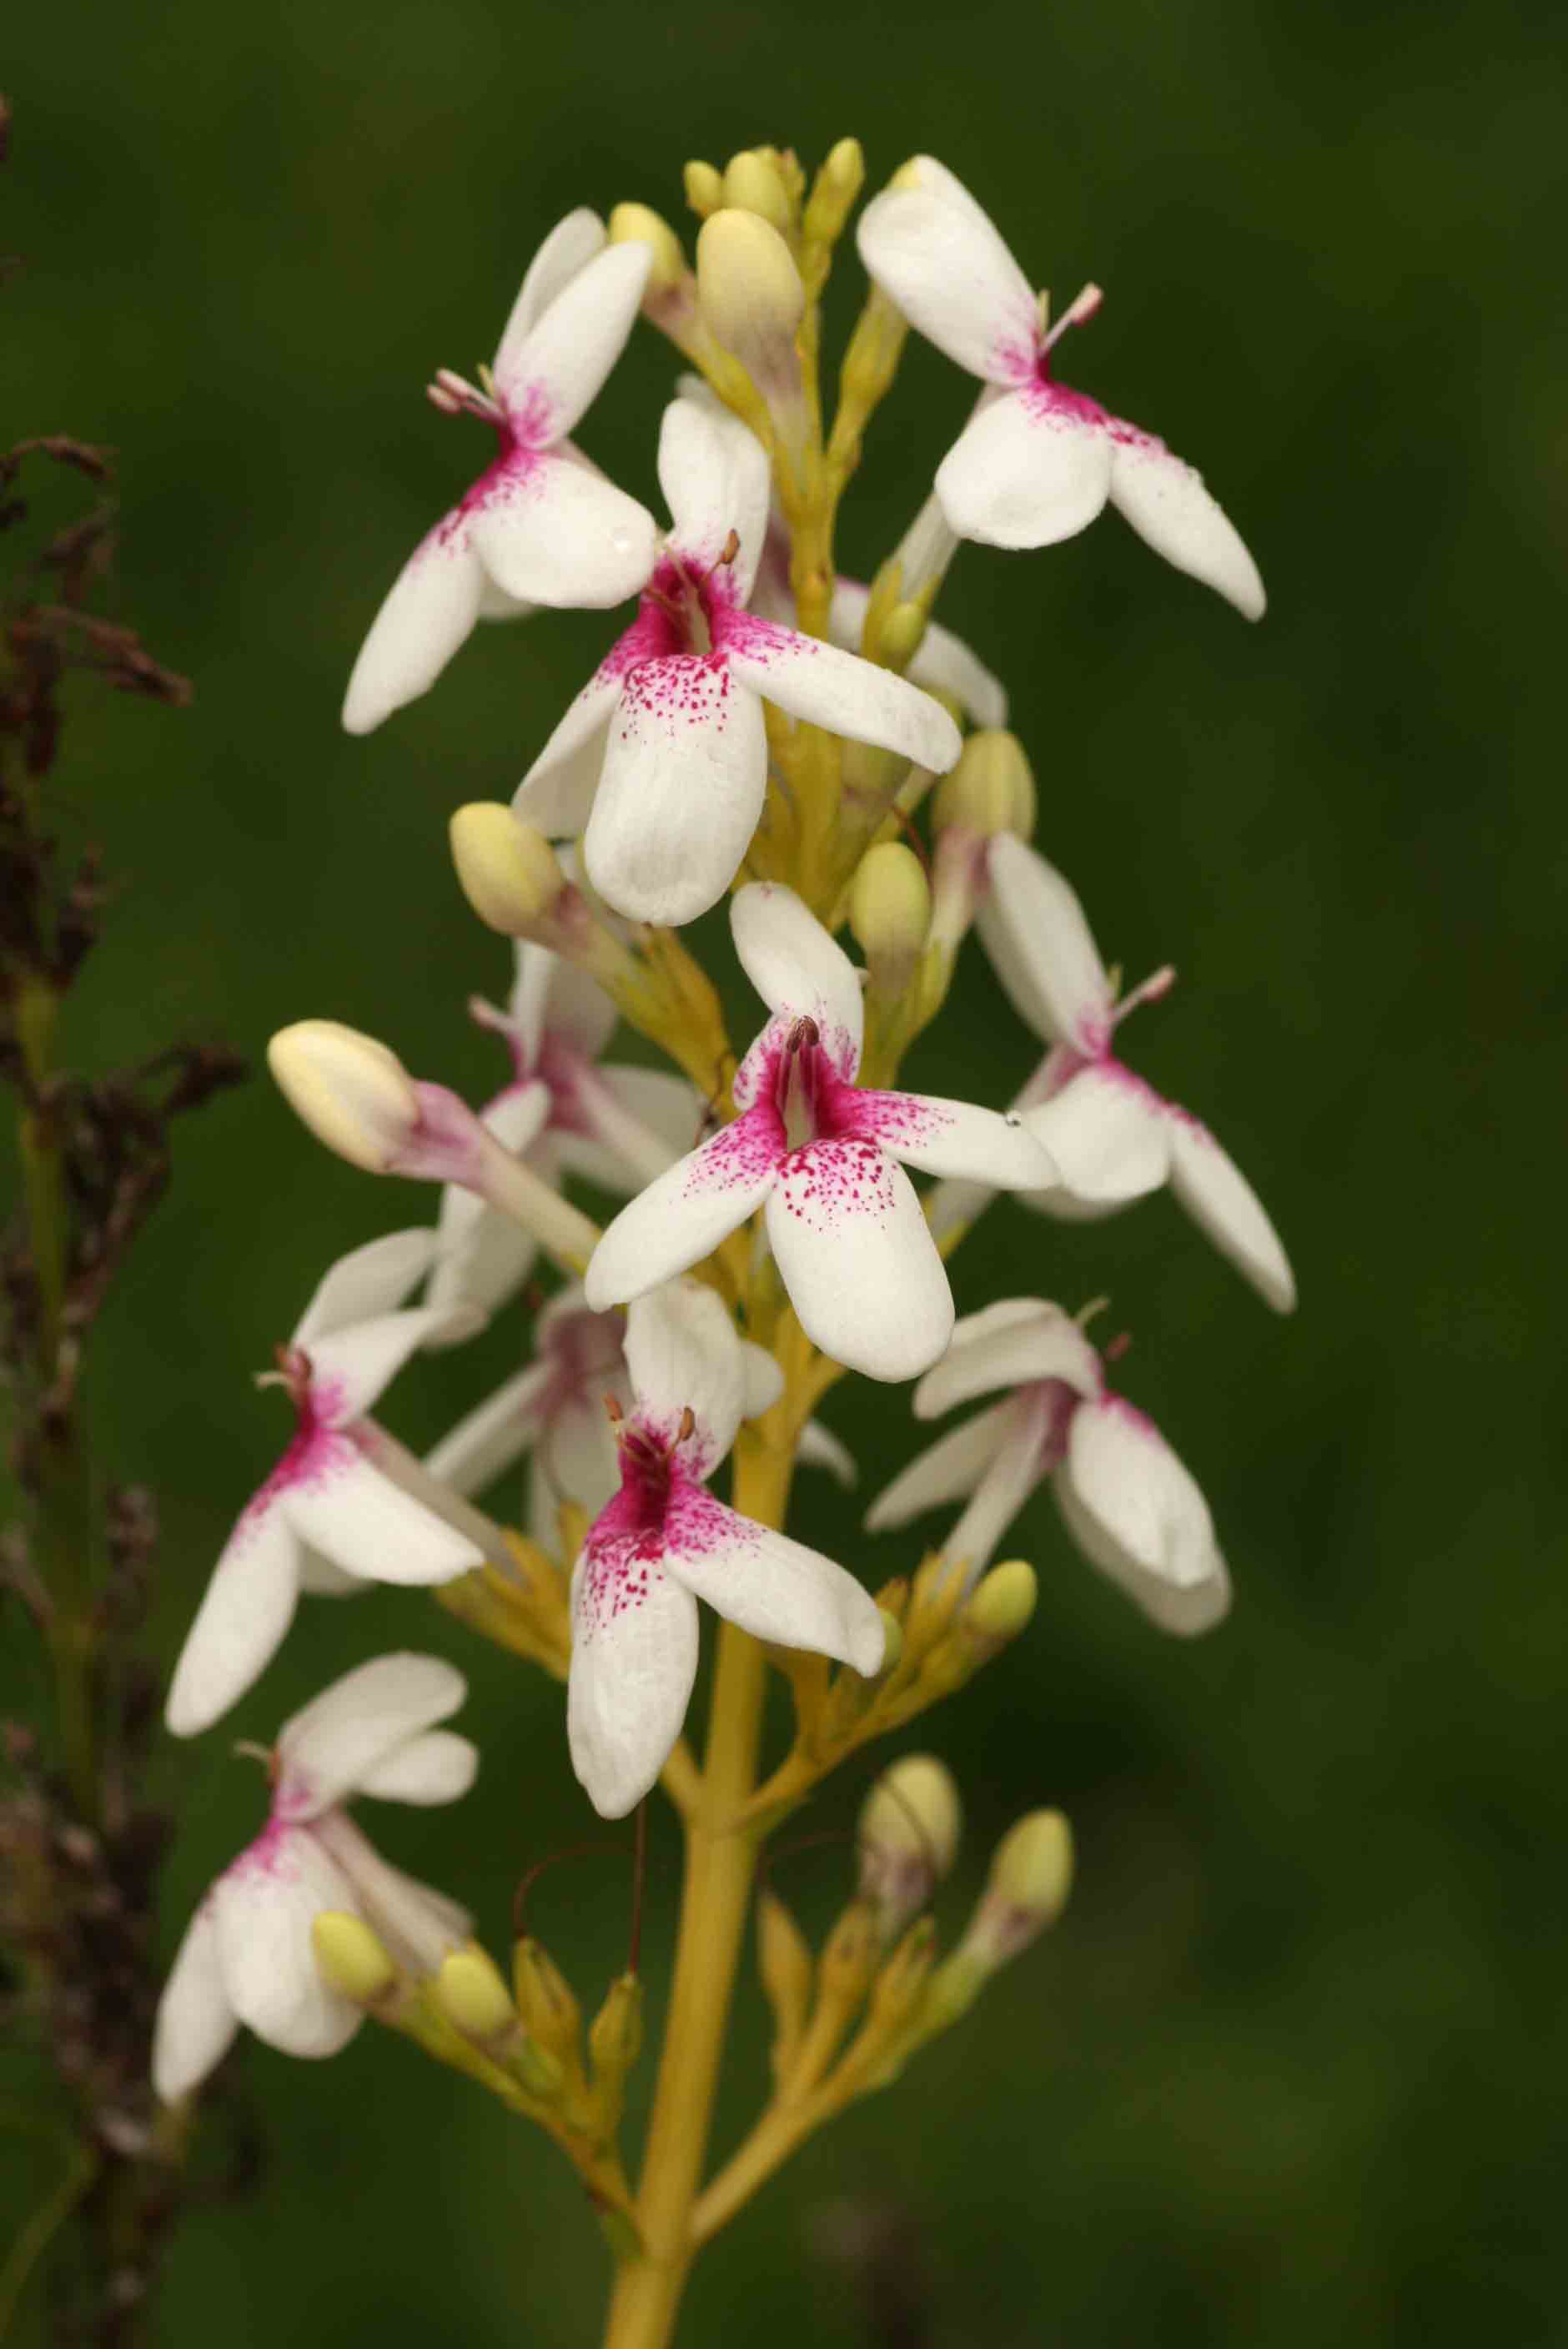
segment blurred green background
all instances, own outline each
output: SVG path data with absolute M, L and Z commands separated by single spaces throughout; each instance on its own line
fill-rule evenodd
M 1043 1603 L 1028 1635 L 966 1697 L 904 1739 L 943 1750 L 965 1787 L 970 1841 L 940 1914 L 955 1931 L 1005 1824 L 1042 1800 L 1072 1813 L 1082 1873 L 1068 1920 L 897 2087 L 812 2147 L 702 2263 L 684 2340 L 878 2342 L 845 2242 L 884 2227 L 942 2349 L 1119 2341 L 1221 2349 L 1562 2338 L 1553 2261 L 1563 2182 L 1551 2172 L 1563 2034 L 1561 1319 L 1546 1299 L 1563 1199 L 1543 1053 L 1562 1009 L 1558 740 L 1565 334 L 1554 282 L 1564 115 L 1554 11 L 1279 1 L 1103 6 L 521 8 L 482 0 L 15 11 L 5 61 L 16 119 L 1 242 L 27 264 L 4 294 L 0 440 L 62 429 L 123 450 L 122 610 L 199 688 L 191 712 L 83 704 L 56 786 L 67 833 L 100 838 L 125 894 L 70 1008 L 67 1049 L 94 1070 L 200 1032 L 258 1054 L 271 1028 L 306 1012 L 345 1017 L 479 1097 L 500 1073 L 462 1001 L 505 986 L 505 950 L 466 915 L 443 846 L 452 806 L 508 792 L 606 637 L 591 614 L 480 633 L 430 698 L 364 743 L 336 730 L 346 674 L 387 582 L 480 458 L 480 435 L 426 409 L 428 374 L 487 355 L 535 242 L 569 206 L 640 197 L 679 217 L 682 161 L 773 139 L 814 160 L 852 129 L 879 178 L 920 147 L 958 171 L 1059 297 L 1092 274 L 1109 297 L 1068 373 L 1202 465 L 1261 561 L 1273 606 L 1258 630 L 1159 563 L 1114 519 L 1035 559 L 965 551 L 940 608 L 1006 678 L 1042 785 L 1039 838 L 1131 977 L 1172 958 L 1183 985 L 1136 1024 L 1139 1064 L 1212 1123 L 1264 1194 L 1297 1263 L 1302 1311 L 1276 1323 L 1163 1199 L 1078 1232 L 997 1207 L 957 1260 L 962 1308 L 1032 1285 L 1073 1305 L 1106 1288 L 1136 1341 L 1124 1374 L 1210 1495 L 1239 1591 L 1229 1623 L 1194 1646 L 1164 1641 L 1078 1559 L 1042 1498 L 1011 1544 L 1040 1563 Z M 325 2070 L 249 2046 L 240 2060 L 268 2147 L 255 2194 L 193 2214 L 174 2244 L 156 2332 L 168 2344 L 588 2342 L 604 2288 L 600 2242 L 551 2148 L 374 2033 Z M 263 1078 L 179 1133 L 179 1176 L 104 1324 L 92 1394 L 105 1471 L 153 1484 L 167 1521 L 160 1632 L 170 1658 L 236 1507 L 273 1456 L 279 1410 L 248 1385 L 330 1257 L 427 1206 L 338 1166 L 306 1141 Z M 310 1605 L 265 1682 L 219 1732 L 166 1762 L 183 1824 L 168 1879 L 168 1940 L 256 1817 L 257 1785 L 228 1750 L 378 1645 L 428 1643 L 469 1670 L 482 1785 L 459 1814 L 378 1815 L 389 1853 L 469 1899 L 499 1948 L 513 1878 L 593 1826 L 567 1770 L 555 1696 L 410 1597 L 378 1590 L 351 1608 Z M 969 406 L 969 386 L 916 346 L 849 502 L 841 557 L 865 574 L 893 542 Z M 914 1082 L 1000 1100 L 1031 1063 L 974 949 L 954 1012 L 912 1065 Z M 643 332 L 582 435 L 613 476 L 647 497 L 670 355 Z M 536 1927 L 585 1987 L 620 1962 L 624 1887 L 607 1860 L 548 1878 Z M 407 1375 L 389 1416 L 416 1443 L 466 1408 L 516 1351 L 511 1329 Z M 913 1446 L 902 1395 L 845 1387 L 828 1408 L 876 1486 Z M 763 2085 L 762 2023 L 748 1982 L 718 2136 L 733 2142 Z M 833 1495 L 808 1485 L 798 1527 L 882 1578 L 905 1551 L 857 1541 Z M 844 1896 L 849 1861 L 830 1846 L 786 1861 L 779 1882 L 819 1925 Z M 656 1993 L 670 1939 L 675 1843 L 660 1822 L 646 1971 Z M 806 1823 L 847 1823 L 858 1780 Z M 10 2167 L 17 2213 L 49 2179 Z

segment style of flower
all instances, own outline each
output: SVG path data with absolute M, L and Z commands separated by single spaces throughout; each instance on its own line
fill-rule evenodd
M 605 480 L 567 437 L 593 400 L 631 334 L 651 261 L 650 248 L 632 242 L 606 247 L 604 227 L 590 210 L 570 213 L 544 241 L 529 269 L 490 368 L 480 370 L 482 388 L 443 368 L 429 388 L 428 398 L 443 413 L 472 415 L 494 429 L 497 456 L 410 556 L 382 605 L 354 666 L 342 716 L 346 731 L 362 735 L 429 688 L 480 617 L 519 613 L 533 605 L 603 607 L 620 602 L 640 589 L 653 564 L 657 533 L 647 510 Z
M 436 1585 L 482 1563 L 475 1545 L 389 1479 L 366 1454 L 366 1415 L 398 1370 L 431 1335 L 454 1324 L 451 1307 L 392 1309 L 431 1265 L 437 1240 L 428 1229 L 389 1234 L 342 1257 L 323 1278 L 267 1382 L 284 1384 L 295 1409 L 295 1433 L 273 1470 L 242 1511 L 218 1562 L 176 1665 L 166 1710 L 167 1726 L 179 1736 L 196 1734 L 219 1719 L 259 1676 L 286 1634 L 301 1588 L 341 1590 L 349 1580 Z
M 943 707 L 899 676 L 748 609 L 768 530 L 769 473 L 768 455 L 744 425 L 696 401 L 678 398 L 665 411 L 660 440 L 659 481 L 675 521 L 664 552 L 643 594 L 640 612 L 562 718 L 513 798 L 514 812 L 554 838 L 582 833 L 587 877 L 613 907 L 641 922 L 683 924 L 715 905 L 735 876 L 762 811 L 769 767 L 763 702 L 852 740 L 872 742 L 940 772 L 957 761 L 961 737 Z
M 698 1661 L 697 1598 L 758 1639 L 819 1651 L 871 1676 L 882 1665 L 885 1632 L 875 1602 L 852 1576 L 826 1557 L 717 1502 L 706 1484 L 731 1446 L 741 1417 L 766 1406 L 778 1391 L 778 1367 L 754 1349 L 752 1364 L 717 1294 L 694 1281 L 679 1281 L 640 1299 L 628 1312 L 625 1343 L 634 1408 L 617 1425 L 620 1487 L 592 1525 L 573 1576 L 573 1638 L 568 1689 L 568 1729 L 573 1766 L 600 1815 L 617 1817 L 631 1810 L 653 1785 L 681 1730 Z
M 935 489 L 952 528 L 963 537 L 1011 548 L 1037 547 L 1070 537 L 1093 521 L 1109 499 L 1139 534 L 1169 562 L 1216 589 L 1249 619 L 1262 616 L 1266 597 L 1253 557 L 1198 474 L 1153 436 L 1054 378 L 1051 354 L 1064 331 L 1094 315 L 1100 290 L 1088 286 L 1047 333 L 1039 302 L 994 223 L 968 191 L 934 158 L 920 156 L 861 215 L 858 243 L 867 270 L 921 333 L 986 387 L 971 420 L 936 473 Z
M 209 1889 L 183 1938 L 160 2001 L 155 2025 L 152 2068 L 155 2089 L 166 2103 L 182 2097 L 215 2067 L 242 2023 L 271 2046 L 301 2057 L 325 2057 L 344 2047 L 364 2020 L 362 2008 L 328 1985 L 314 1961 L 311 1928 L 323 1911 L 356 1914 L 372 1927 L 394 1960 L 413 1975 L 433 1975 L 447 1952 L 469 1939 L 470 1920 L 458 1905 L 386 1863 L 348 1816 L 345 1805 L 357 1795 L 427 1806 L 459 1799 L 473 1781 L 479 1755 L 469 1739 L 435 1726 L 462 1704 L 467 1685 L 456 1668 L 432 1656 L 397 1652 L 366 1662 L 338 1680 L 284 1725 L 269 1757 L 271 1804 L 266 1825 Z
M 1284 1247 L 1259 1199 L 1226 1152 L 1191 1112 L 1164 1099 L 1124 1064 L 1111 1049 L 1116 1030 L 1127 1011 L 1168 991 L 1175 973 L 1164 968 L 1117 1003 L 1078 899 L 1063 876 L 1026 843 L 1002 833 L 987 843 L 988 892 L 980 902 L 976 922 L 998 977 L 1021 1017 L 1053 1048 L 1016 1104 L 1024 1123 L 1057 1163 L 1058 1186 L 1026 1201 L 1052 1214 L 1111 1211 L 1167 1184 L 1194 1223 L 1276 1311 L 1289 1312 L 1295 1303 L 1295 1284 Z
M 952 1100 L 856 1086 L 864 1017 L 859 978 L 847 956 L 790 889 L 762 882 L 743 886 L 731 901 L 731 925 L 739 960 L 773 1014 L 742 1061 L 732 1087 L 737 1118 L 634 1198 L 609 1226 L 588 1265 L 584 1293 L 594 1309 L 627 1301 L 699 1261 L 759 1206 L 782 1280 L 809 1339 L 831 1358 L 878 1380 L 912 1378 L 941 1357 L 953 1328 L 954 1307 L 945 1272 L 903 1165 L 1009 1189 L 1037 1189 L 1056 1179 L 1054 1164 L 1016 1118 Z
M 1080 1551 L 1123 1588 L 1162 1630 L 1186 1635 L 1208 1630 L 1227 1612 L 1231 1586 L 1205 1500 L 1191 1476 L 1147 1417 L 1105 1384 L 1102 1357 L 1059 1307 L 1031 1299 L 1001 1300 L 959 1321 L 948 1354 L 914 1390 L 913 1412 L 926 1420 L 979 1394 L 1009 1388 L 1008 1396 L 949 1433 L 908 1465 L 881 1495 L 865 1517 L 868 1529 L 881 1532 L 967 1494 L 969 1503 L 941 1548 L 969 1588 L 977 1580 L 1008 1526 L 1039 1483 L 1048 1479 L 1063 1519 Z
M 500 1036 L 512 1054 L 513 1079 L 480 1114 L 495 1138 L 552 1185 L 571 1173 L 621 1196 L 655 1177 L 689 1146 L 701 1123 L 702 1103 L 693 1086 L 667 1071 L 598 1062 L 616 1024 L 615 1008 L 594 979 L 546 947 L 520 941 L 510 1002 L 505 1012 L 475 997 L 469 1006 L 474 1019 Z M 449 1185 L 441 1195 L 438 1249 L 425 1301 L 494 1311 L 526 1278 L 538 1252 L 531 1234 L 464 1185 Z

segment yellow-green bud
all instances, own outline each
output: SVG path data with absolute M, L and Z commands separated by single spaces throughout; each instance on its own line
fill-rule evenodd
M 339 1022 L 308 1019 L 278 1030 L 268 1042 L 267 1056 L 273 1076 L 298 1117 L 329 1150 L 369 1172 L 389 1172 L 418 1125 L 421 1109 L 415 1085 L 397 1057 L 382 1042 Z
M 861 1809 L 857 1838 L 861 1854 L 859 1893 L 875 1908 L 879 1935 L 884 1944 L 893 1940 L 910 1919 L 926 1905 L 937 1883 L 949 1872 L 956 1854 L 962 1826 L 962 1806 L 956 1785 L 945 1765 L 934 1754 L 918 1754 L 903 1756 L 880 1776 Z
M 804 311 L 805 292 L 790 250 L 776 228 L 755 212 L 728 206 L 707 218 L 696 240 L 696 270 L 699 302 L 706 323 L 717 340 L 740 362 L 764 393 L 799 391 L 799 370 L 792 340 Z
M 446 1956 L 435 1982 L 435 1996 L 444 2013 L 465 2035 L 482 2044 L 497 2040 L 518 2027 L 518 2014 L 502 1976 L 488 1954 L 476 1944 L 470 1944 Z
M 519 821 L 502 802 L 470 802 L 458 809 L 449 821 L 450 851 L 459 885 L 472 910 L 486 926 L 507 936 L 525 936 L 551 914 L 567 883 L 554 850 L 541 832 Z
M 803 224 L 807 237 L 827 244 L 835 242 L 864 182 L 865 169 L 863 153 L 859 140 L 851 137 L 837 141 L 820 169 L 806 209 Z
M 1069 1893 L 1073 1866 L 1071 1828 L 1060 1811 L 1044 1809 L 1028 1814 L 1015 1825 L 995 1850 L 987 1884 L 959 1951 L 991 1971 L 1016 1955 L 1060 1915 Z
M 397 1978 L 397 1967 L 377 1934 L 361 1918 L 350 1912 L 318 1912 L 311 1926 L 312 1949 L 317 1969 L 328 1986 L 362 2007 L 375 2005 L 391 1990 Z
M 879 1607 L 879 1614 L 882 1626 L 884 1640 L 882 1661 L 874 1680 L 882 1682 L 894 1671 L 902 1661 L 904 1642 L 902 1619 L 884 1607 Z
M 923 640 L 927 624 L 927 614 L 919 603 L 903 601 L 894 605 L 882 622 L 879 649 L 884 664 L 903 671 L 913 658 Z
M 861 859 L 851 886 L 848 909 L 851 930 L 866 956 L 872 984 L 879 993 L 893 997 L 903 994 L 925 943 L 931 911 L 930 886 L 919 858 L 904 843 L 889 842 L 872 847 Z
M 643 1988 L 637 1975 L 624 1972 L 613 1982 L 604 2002 L 589 2031 L 588 2046 L 596 2079 L 617 2088 L 622 2085 L 640 2054 L 643 2040 Z
M 685 165 L 684 184 L 688 206 L 701 218 L 705 218 L 720 207 L 724 201 L 722 176 L 716 167 L 705 161 L 694 160 Z
M 645 291 L 645 302 L 668 293 L 683 282 L 687 273 L 684 250 L 675 231 L 661 215 L 645 204 L 627 202 L 614 207 L 608 219 L 608 239 L 611 244 L 638 241 L 651 247 L 654 258 Z
M 980 1581 L 962 1618 L 965 1626 L 981 1640 L 999 1645 L 1019 1635 L 1032 1617 L 1037 1600 L 1037 1578 L 1032 1565 L 1019 1558 L 998 1564 Z
M 984 729 L 972 733 L 965 741 L 958 762 L 939 786 L 934 806 L 938 829 L 956 824 L 986 836 L 1009 831 L 1026 840 L 1033 833 L 1037 804 L 1035 783 L 1029 762 L 1016 737 L 1003 729 Z
M 775 160 L 761 150 L 744 150 L 731 159 L 722 177 L 722 203 L 759 216 L 783 233 L 792 225 L 792 207 L 784 178 Z
M 528 2033 L 564 2064 L 576 2063 L 581 2018 L 580 2003 L 559 1969 L 536 1940 L 527 1939 L 518 1941 L 513 1953 L 513 1984 L 518 2007 Z
M 758 1973 L 776 2023 L 773 2059 L 776 2077 L 788 2071 L 804 2028 L 814 1973 L 814 1962 L 810 1948 L 790 1912 L 770 1889 L 764 1889 L 758 1897 L 757 1918 Z

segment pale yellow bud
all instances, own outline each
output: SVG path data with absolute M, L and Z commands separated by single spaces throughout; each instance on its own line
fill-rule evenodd
M 689 207 L 700 218 L 706 218 L 719 208 L 724 202 L 722 176 L 716 167 L 705 161 L 694 160 L 685 165 L 684 177 L 685 191 Z
M 470 802 L 458 809 L 449 821 L 449 844 L 457 876 L 470 907 L 486 926 L 507 936 L 525 936 L 550 915 L 567 884 L 558 858 L 543 834 L 518 819 L 500 802 Z
M 851 885 L 848 912 L 851 930 L 866 957 L 872 985 L 882 994 L 902 995 L 925 942 L 931 912 L 930 886 L 918 856 L 903 843 L 887 842 L 872 847 L 862 858 Z
M 519 2018 L 503 1978 L 488 1953 L 472 1942 L 445 1957 L 435 1982 L 435 1997 L 446 2015 L 465 2035 L 482 2044 L 495 2040 L 517 2028 Z
M 387 1994 L 397 1979 L 396 1965 L 377 1936 L 363 1920 L 353 1913 L 325 1911 L 317 1914 L 311 1926 L 312 1949 L 317 1969 L 328 1986 L 358 2005 L 372 2006 Z
M 1044 1809 L 1026 1815 L 1004 1837 L 994 1857 L 987 1886 L 959 1952 L 992 1971 L 1016 1955 L 1061 1914 L 1069 1892 L 1074 1867 L 1071 1828 L 1060 1811 Z
M 758 150 L 746 150 L 732 158 L 722 177 L 722 204 L 760 216 L 780 233 L 787 233 L 792 222 L 792 208 L 782 173 L 772 158 Z
M 1037 1599 L 1037 1578 L 1031 1564 L 1016 1558 L 998 1565 L 984 1577 L 971 1598 L 963 1619 L 965 1625 L 983 1640 L 1001 1644 L 1017 1636 L 1032 1618 Z
M 789 249 L 778 230 L 755 212 L 731 207 L 715 212 L 704 222 L 696 245 L 698 296 L 705 321 L 717 341 L 742 363 L 763 391 L 799 386 L 792 340 L 804 311 L 804 289 Z
M 683 282 L 687 273 L 684 249 L 674 229 L 660 214 L 642 203 L 624 202 L 613 208 L 608 222 L 609 243 L 641 242 L 652 249 L 654 259 L 645 290 L 645 302 L 668 293 Z
M 920 604 L 905 601 L 894 605 L 882 622 L 880 641 L 880 649 L 884 664 L 903 670 L 919 648 L 926 629 L 927 616 Z
M 985 728 L 969 735 L 958 761 L 939 787 L 934 808 L 938 829 L 957 825 L 988 836 L 1007 831 L 1027 840 L 1034 829 L 1037 802 L 1033 771 L 1017 737 L 1004 730 Z
M 266 1050 L 274 1080 L 300 1119 L 326 1147 L 368 1172 L 390 1172 L 419 1122 L 420 1107 L 414 1083 L 395 1054 L 380 1041 L 336 1021 L 307 1019 L 274 1033 Z
M 903 1757 L 881 1775 L 862 1807 L 857 1834 L 861 1857 L 860 1892 L 875 1907 L 879 1933 L 884 1943 L 894 1939 L 911 1917 L 926 1905 L 936 1885 L 951 1869 L 961 1834 L 962 1807 L 955 1782 L 944 1764 L 934 1755 L 919 1754 Z

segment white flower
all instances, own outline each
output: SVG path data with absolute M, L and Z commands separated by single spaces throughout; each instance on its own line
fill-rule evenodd
M 657 533 L 647 511 L 604 479 L 566 437 L 595 397 L 632 331 L 652 256 L 649 247 L 632 242 L 605 248 L 605 229 L 591 210 L 570 213 L 547 238 L 531 263 L 480 390 L 444 369 L 430 388 L 432 402 L 447 413 L 470 413 L 493 428 L 499 447 L 492 461 L 413 553 L 385 601 L 354 665 L 342 719 L 349 733 L 362 734 L 428 689 L 480 618 L 535 605 L 607 606 L 640 588 L 653 564 Z
M 678 398 L 665 411 L 658 475 L 675 522 L 664 553 L 642 597 L 641 611 L 569 709 L 513 798 L 514 812 L 554 838 L 582 833 L 587 877 L 612 906 L 638 920 L 665 924 L 687 922 L 717 902 L 736 874 L 763 809 L 769 763 L 763 701 L 847 738 L 874 743 L 939 771 L 956 761 L 961 737 L 941 704 L 891 672 L 747 609 L 768 531 L 768 456 L 745 426 L 695 401 Z
M 999 1188 L 1039 1188 L 1056 1176 L 1049 1159 L 1015 1118 L 952 1100 L 857 1087 L 863 1007 L 855 967 L 794 893 L 775 884 L 751 884 L 735 894 L 730 920 L 740 961 L 773 1014 L 742 1062 L 733 1085 L 737 1118 L 635 1198 L 610 1225 L 589 1263 L 584 1291 L 595 1309 L 629 1300 L 699 1261 L 759 1206 L 784 1284 L 809 1338 L 831 1358 L 880 1380 L 912 1378 L 941 1357 L 952 1330 L 954 1309 L 946 1275 L 902 1163 L 940 1174 L 974 1176 Z
M 670 1073 L 632 1066 L 597 1065 L 616 1023 L 615 1008 L 593 978 L 542 946 L 518 943 L 515 978 L 506 1012 L 473 999 L 472 1016 L 504 1038 L 512 1054 L 514 1079 L 482 1112 L 482 1121 L 495 1138 L 553 1185 L 570 1172 L 621 1196 L 635 1190 L 673 1163 L 700 1129 L 703 1104 L 693 1086 Z M 438 1247 L 426 1301 L 495 1310 L 525 1279 L 538 1251 L 533 1235 L 463 1185 L 450 1185 L 442 1192 Z
M 1296 1302 L 1294 1278 L 1281 1240 L 1255 1193 L 1212 1135 L 1190 1112 L 1161 1098 L 1112 1052 L 1115 1027 L 1136 1004 L 1165 993 L 1175 974 L 1163 969 L 1118 1004 L 1078 900 L 1065 878 L 1026 843 L 1003 833 L 987 844 L 988 893 L 978 906 L 978 926 L 998 976 L 1019 1013 L 1053 1049 L 1016 1104 L 1023 1122 L 1057 1164 L 1059 1187 L 1028 1202 L 1052 1213 L 1108 1212 L 1168 1183 L 1187 1214 L 1274 1309 L 1288 1313 Z
M 1251 619 L 1262 616 L 1266 598 L 1253 557 L 1196 471 L 1171 452 L 1162 441 L 1052 378 L 1051 353 L 1058 336 L 1099 307 L 1099 288 L 1087 287 L 1048 334 L 1033 290 L 992 222 L 967 190 L 941 165 L 924 155 L 907 169 L 907 182 L 876 196 L 861 216 L 858 242 L 865 266 L 916 328 L 987 388 L 970 422 L 936 472 L 936 491 L 952 528 L 966 538 L 1012 548 L 1042 546 L 1071 536 L 1094 520 L 1109 499 L 1144 539 L 1174 565 L 1212 586 Z
M 625 1348 L 634 1404 L 618 1428 L 620 1488 L 595 1519 L 573 1573 L 573 1640 L 569 1680 L 568 1723 L 573 1766 L 601 1815 L 618 1817 L 633 1808 L 653 1785 L 681 1729 L 698 1660 L 697 1597 L 758 1638 L 823 1652 L 870 1676 L 882 1667 L 885 1633 L 874 1601 L 855 1579 L 832 1561 L 722 1505 L 705 1485 L 730 1448 L 741 1418 L 767 1407 L 779 1391 L 778 1367 L 757 1348 L 745 1349 L 717 1294 L 695 1282 L 682 1280 L 638 1300 L 628 1313 Z
M 355 1913 L 372 1927 L 397 1963 L 415 1974 L 434 1974 L 447 1951 L 469 1939 L 470 1920 L 456 1904 L 387 1865 L 348 1817 L 343 1806 L 356 1794 L 423 1806 L 454 1801 L 471 1785 L 479 1757 L 469 1740 L 434 1725 L 459 1708 L 467 1692 L 461 1673 L 435 1657 L 403 1653 L 382 1656 L 338 1680 L 283 1727 L 271 1759 L 272 1799 L 265 1827 L 210 1888 L 184 1936 L 158 2009 L 152 2058 L 153 2085 L 165 2103 L 184 2095 L 221 2061 L 242 2022 L 269 2044 L 297 2056 L 324 2057 L 338 2051 L 360 2026 L 363 2010 L 325 1983 L 314 1962 L 310 1928 L 321 1911 Z
M 247 1505 L 225 1546 L 178 1661 L 167 1703 L 167 1725 L 176 1735 L 191 1735 L 210 1726 L 253 1684 L 278 1648 L 292 1619 L 300 1588 L 341 1588 L 346 1578 L 410 1584 L 438 1584 L 482 1563 L 479 1549 L 371 1464 L 361 1446 L 360 1425 L 390 1380 L 420 1345 L 453 1319 L 451 1307 L 392 1309 L 430 1265 L 437 1241 L 428 1230 L 391 1233 L 345 1256 L 324 1277 L 269 1381 L 285 1385 L 296 1413 L 295 1433 L 273 1471 Z
M 1121 1586 L 1161 1629 L 1192 1634 L 1217 1623 L 1229 1606 L 1230 1583 L 1206 1502 L 1192 1478 L 1148 1418 L 1105 1385 L 1101 1356 L 1059 1307 L 1030 1299 L 1001 1301 L 958 1322 L 947 1357 L 916 1387 L 913 1404 L 917 1416 L 929 1419 L 977 1394 L 1010 1388 L 1006 1399 L 957 1427 L 910 1464 L 879 1496 L 865 1518 L 869 1530 L 884 1530 L 965 1494 L 973 1497 L 942 1547 L 972 1588 L 1016 1515 L 1040 1482 L 1048 1477 L 1061 1515 L 1083 1555 Z

